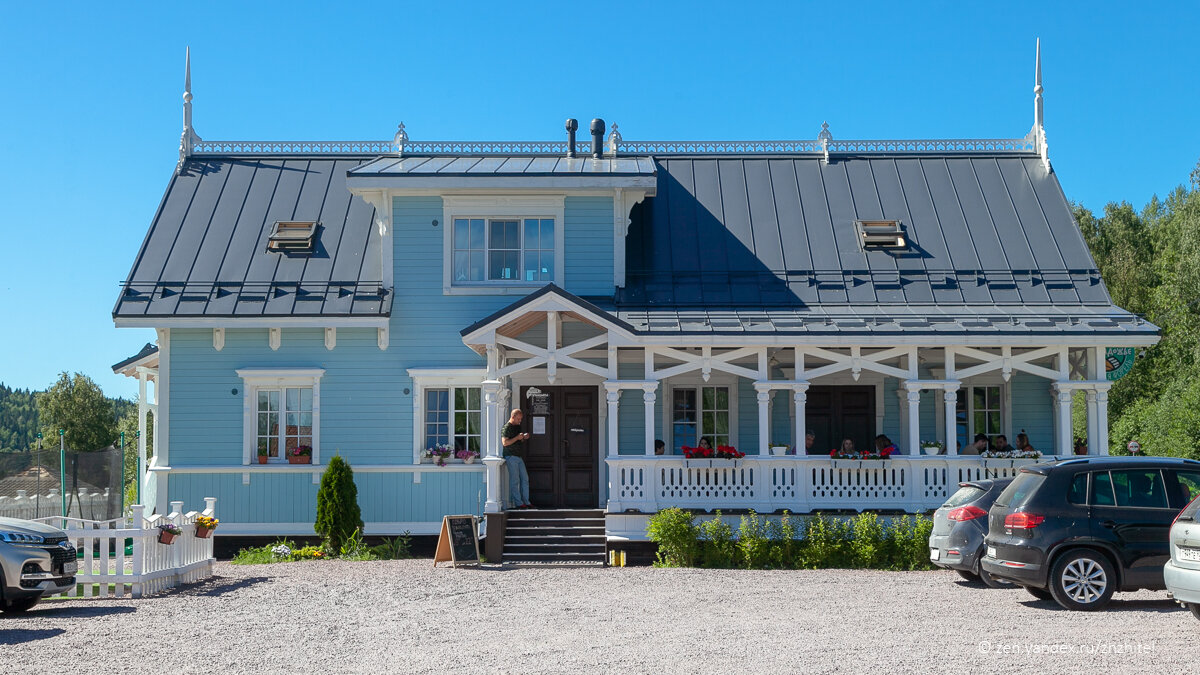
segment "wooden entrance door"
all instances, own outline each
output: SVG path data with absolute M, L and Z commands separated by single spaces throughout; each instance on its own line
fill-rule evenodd
M 523 429 L 533 434 L 527 444 L 526 466 L 530 477 L 530 499 L 535 506 L 543 508 L 596 508 L 599 502 L 598 485 L 598 396 L 596 387 L 522 386 L 518 406 L 525 412 Z
M 876 434 L 875 425 L 875 391 L 873 386 L 811 386 L 808 391 L 806 406 L 806 430 L 816 434 L 812 454 L 828 454 L 831 449 L 840 448 L 843 438 L 851 438 L 857 451 L 874 449 L 873 441 Z

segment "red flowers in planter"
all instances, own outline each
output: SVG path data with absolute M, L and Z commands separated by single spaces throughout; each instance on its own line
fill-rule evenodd
M 708 459 L 712 458 L 721 459 L 739 459 L 745 457 L 745 453 L 737 450 L 734 446 L 719 445 L 716 449 L 697 447 L 682 446 L 682 451 L 685 457 L 689 459 Z

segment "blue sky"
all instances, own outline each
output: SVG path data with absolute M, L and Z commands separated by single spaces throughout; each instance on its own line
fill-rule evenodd
M 1115 3 L 933 3 L 916 10 L 903 3 L 683 3 L 609 2 L 599 3 L 186 3 L 158 3 L 132 12 L 104 2 L 49 8 L 43 3 L 8 4 L 0 32 L 0 227 L 8 240 L 0 260 L 0 380 L 11 386 L 45 388 L 61 370 L 85 372 L 112 395 L 132 396 L 135 383 L 112 374 L 109 366 L 153 339 L 153 331 L 113 328 L 111 308 L 174 168 L 180 131 L 184 46 L 193 47 L 194 126 L 206 140 L 388 139 L 403 120 L 412 139 L 557 139 L 565 118 L 616 120 L 627 140 L 814 138 L 826 119 L 836 139 L 1019 137 L 1032 125 L 1034 38 L 1042 36 L 1046 121 L 1052 163 L 1069 197 L 1099 211 L 1107 201 L 1129 201 L 1137 207 L 1185 182 L 1200 157 L 1196 35 L 1200 6 Z

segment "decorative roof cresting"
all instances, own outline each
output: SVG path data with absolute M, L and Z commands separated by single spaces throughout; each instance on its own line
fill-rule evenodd
M 191 91 L 190 64 L 190 45 L 185 50 L 185 90 L 183 94 L 183 130 L 181 136 L 179 152 L 179 161 L 176 168 L 176 174 L 181 173 L 186 160 L 193 152 L 195 145 L 202 142 L 201 138 L 196 134 L 192 125 L 192 109 L 191 102 L 193 98 Z

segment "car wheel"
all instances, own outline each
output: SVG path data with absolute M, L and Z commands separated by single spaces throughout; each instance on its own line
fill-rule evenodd
M 985 570 L 981 568 L 979 574 L 979 579 L 989 588 L 1002 588 L 1011 587 L 1011 582 L 994 576 L 989 573 Z
M 1050 578 L 1050 591 L 1055 601 L 1065 609 L 1089 611 L 1101 609 L 1107 605 L 1116 589 L 1116 576 L 1112 565 L 1104 555 L 1096 551 L 1080 549 L 1066 553 L 1058 558 L 1053 565 Z
M 1195 617 L 1200 621 L 1200 603 L 1190 603 L 1189 608 Z
M 980 581 L 980 577 L 972 572 L 965 570 L 956 570 L 957 574 L 963 579 L 969 582 L 975 583 Z
M 40 598 L 36 597 L 4 601 L 0 602 L 0 611 L 7 613 L 18 613 L 27 611 L 36 605 Z
M 1025 587 L 1025 590 L 1039 600 L 1048 601 L 1054 601 L 1053 595 L 1047 590 L 1034 587 Z

